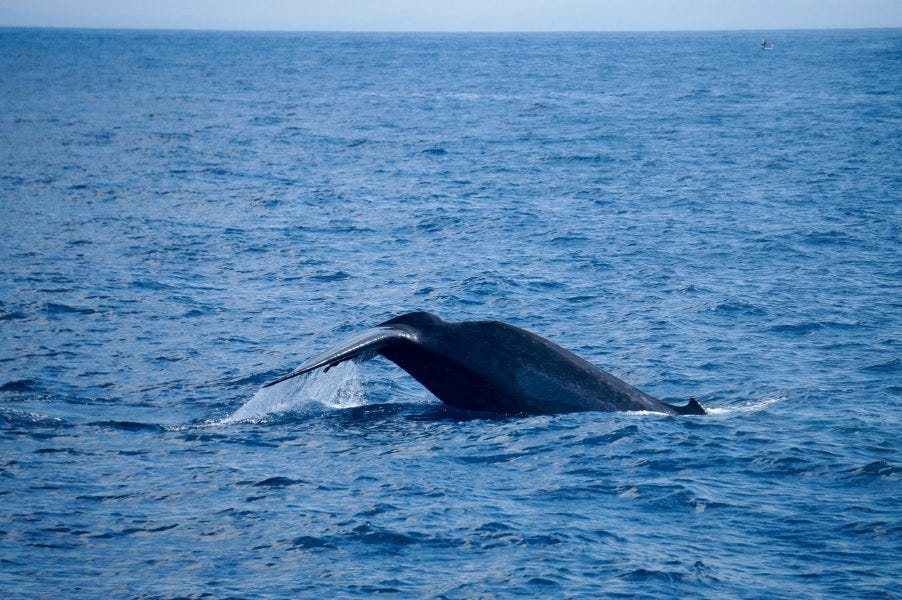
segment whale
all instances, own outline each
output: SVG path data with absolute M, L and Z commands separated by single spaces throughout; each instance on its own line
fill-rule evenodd
M 320 368 L 327 370 L 347 360 L 365 361 L 379 355 L 394 363 L 413 377 L 442 402 L 458 409 L 503 413 L 553 414 L 586 411 L 622 412 L 643 411 L 673 415 L 703 415 L 707 411 L 692 397 L 685 406 L 672 405 L 647 394 L 562 347 L 530 331 L 495 320 L 451 322 L 429 312 L 412 312 L 388 320 L 372 328 L 350 336 L 328 350 L 311 358 L 289 373 L 265 384 L 269 387 Z

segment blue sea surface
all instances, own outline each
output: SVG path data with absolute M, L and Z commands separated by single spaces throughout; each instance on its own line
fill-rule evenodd
M 601 34 L 293 34 L 0 29 L 0 587 L 5 597 L 396 597 L 902 598 L 902 30 L 766 32 L 774 50 L 759 48 L 760 32 Z M 658 398 L 681 403 L 695 395 L 711 414 L 696 417 L 594 412 L 538 416 L 462 412 L 447 407 L 385 359 L 341 366 L 263 390 L 260 386 L 345 337 L 410 310 L 429 310 L 451 320 L 498 319 L 537 332 Z

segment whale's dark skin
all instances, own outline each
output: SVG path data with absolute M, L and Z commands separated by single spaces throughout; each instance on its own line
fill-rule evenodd
M 567 350 L 531 332 L 497 321 L 448 322 L 430 313 L 414 312 L 389 320 L 333 349 L 306 362 L 293 372 L 265 385 L 269 386 L 321 367 L 329 368 L 345 360 L 367 358 L 376 352 L 400 366 L 443 402 L 460 409 L 510 413 L 534 413 L 547 414 L 583 411 L 648 411 L 670 414 L 705 414 L 705 410 L 693 399 L 684 407 L 673 406 L 643 392 L 595 366 Z

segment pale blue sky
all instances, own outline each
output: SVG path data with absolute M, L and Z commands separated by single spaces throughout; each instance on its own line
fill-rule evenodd
M 0 25 L 84 27 L 210 29 L 382 31 L 479 31 L 688 30 L 893 27 L 902 27 L 902 0 L 459 0 L 455 1 L 403 0 L 17 0 L 0 0 Z

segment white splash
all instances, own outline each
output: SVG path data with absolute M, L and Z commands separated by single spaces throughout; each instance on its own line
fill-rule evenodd
M 786 400 L 786 396 L 773 396 L 750 400 L 744 403 L 733 406 L 712 408 L 710 407 L 705 407 L 708 414 L 715 415 L 727 415 L 745 413 L 753 413 L 763 410 L 769 406 Z
M 337 409 L 350 408 L 365 404 L 364 391 L 359 377 L 360 369 L 355 361 L 346 361 L 331 368 L 326 372 L 320 370 L 288 380 L 270 387 L 262 388 L 249 400 L 231 415 L 216 424 L 226 425 L 242 422 L 258 422 L 270 415 L 302 409 L 313 402 Z
M 638 410 L 636 411 L 623 411 L 622 414 L 629 416 L 664 416 L 662 417 L 674 416 L 670 413 L 660 411 L 642 410 Z

